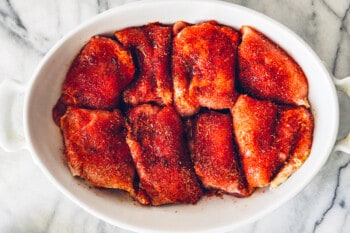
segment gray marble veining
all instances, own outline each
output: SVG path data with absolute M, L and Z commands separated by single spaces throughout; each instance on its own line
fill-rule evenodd
M 89 233 L 96 232 L 103 233 L 116 232 L 123 233 L 129 232 L 104 222 L 87 213 L 64 196 L 50 183 L 34 163 L 26 150 L 10 153 L 0 150 L 0 232 L 5 233 L 32 233 L 44 232 Z M 50 48 L 66 33 L 84 21 L 106 10 L 133 1 L 111 0 L 29 0 L 25 1 L 17 0 L 0 0 L 0 81 L 7 79 L 15 79 L 25 84 L 30 78 L 37 65 Z M 338 152 L 332 154 L 326 164 L 309 185 L 300 193 L 282 207 L 256 222 L 242 227 L 232 232 L 253 233 L 282 232 L 287 233 L 346 233 L 350 231 L 350 155 Z M 324 63 L 330 73 L 339 78 L 350 76 L 350 0 L 297 0 L 293 1 L 265 0 L 234 0 L 228 1 L 248 7 L 263 13 L 277 20 L 295 32 L 312 47 Z M 339 137 L 346 135 L 349 129 L 350 100 L 343 94 L 338 92 L 341 105 L 341 120 Z

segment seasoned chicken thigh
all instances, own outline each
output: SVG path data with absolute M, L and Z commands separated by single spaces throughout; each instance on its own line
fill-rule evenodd
M 213 109 L 223 109 L 233 107 L 237 94 L 235 87 L 235 72 L 236 50 L 239 39 L 238 33 L 230 27 L 219 25 L 214 21 L 210 21 L 194 25 L 187 25 L 183 22 L 179 22 L 174 25 L 174 30 L 176 34 L 173 41 L 172 67 L 174 96 L 174 103 L 177 110 L 182 116 L 189 116 L 194 114 L 198 111 L 200 107 L 207 107 Z
M 313 118 L 309 111 L 303 107 L 297 107 L 293 108 L 284 106 L 280 106 L 269 101 L 263 101 L 252 98 L 246 95 L 241 95 L 238 99 L 233 109 L 231 109 L 233 120 L 233 125 L 244 171 L 247 180 L 250 187 L 263 187 L 269 185 L 272 178 L 278 174 L 272 186 L 276 186 L 289 177 L 296 168 L 299 168 L 308 156 L 311 150 L 313 126 Z M 279 173 L 282 167 L 282 173 Z
M 123 97 L 125 102 L 132 105 L 136 105 L 151 102 L 167 106 L 172 104 L 172 85 L 170 71 L 170 56 L 171 48 L 172 30 L 170 26 L 163 25 L 156 23 L 149 24 L 139 27 L 134 27 L 115 32 L 115 36 L 123 45 L 132 50 L 135 55 L 136 62 L 138 66 L 138 72 L 133 82 L 124 92 Z
M 111 112 L 103 110 L 89 110 L 72 107 L 68 107 L 66 113 L 61 119 L 61 129 L 63 133 L 65 148 L 65 152 L 68 164 L 71 171 L 74 176 L 79 176 L 85 179 L 94 186 L 108 188 L 115 188 L 124 190 L 130 193 L 136 199 L 144 204 L 148 204 L 147 196 L 143 195 L 142 191 L 138 194 L 138 189 L 135 190 L 134 183 L 136 172 L 134 164 L 127 144 L 125 139 L 126 133 L 123 114 L 118 109 Z
M 260 101 L 241 94 L 232 110 L 233 124 L 234 130 L 245 175 L 249 185 L 253 188 L 267 186 L 275 172 L 281 167 L 286 158 L 280 157 L 273 146 L 275 131 L 277 120 L 278 108 L 276 104 L 268 101 Z
M 135 67 L 130 52 L 117 42 L 107 37 L 93 36 L 90 40 L 84 47 L 74 60 L 66 76 L 63 86 L 61 99 L 59 101 L 66 105 L 96 109 L 112 109 L 118 106 L 122 90 L 132 81 L 135 71 Z
M 238 48 L 239 71 L 239 83 L 244 93 L 246 93 L 258 98 L 274 101 L 279 103 L 310 107 L 307 99 L 308 91 L 308 85 L 307 80 L 302 70 L 299 66 L 287 53 L 261 33 L 249 26 L 242 26 L 240 31 L 242 35 L 242 41 Z
M 277 138 L 275 143 L 276 147 L 280 148 L 280 153 L 283 156 L 287 156 L 288 160 L 284 163 L 282 168 L 278 172 L 278 173 L 273 179 L 270 184 L 271 188 L 276 188 L 292 175 L 295 171 L 299 169 L 309 156 L 310 155 L 313 137 L 314 122 L 313 117 L 310 111 L 303 107 L 297 107 L 299 108 L 284 109 L 280 111 L 279 122 L 277 130 Z
M 182 121 L 173 107 L 166 107 L 162 108 L 146 104 L 131 109 L 128 114 L 128 132 L 127 141 L 140 178 L 141 185 L 146 191 L 150 198 L 153 205 L 160 205 L 170 203 L 196 203 L 202 195 L 202 191 L 190 160 L 190 156 L 185 141 Z
M 198 114 L 192 122 L 190 143 L 191 155 L 194 165 L 195 171 L 204 186 L 210 189 L 220 190 L 222 192 L 232 194 L 239 197 L 248 196 L 251 192 L 247 187 L 247 186 L 236 149 L 234 143 L 234 139 L 232 123 L 232 116 L 228 113 L 221 113 L 213 111 L 205 111 Z

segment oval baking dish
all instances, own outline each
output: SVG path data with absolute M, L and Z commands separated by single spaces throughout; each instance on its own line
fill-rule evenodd
M 338 101 L 334 81 L 338 88 L 346 92 L 350 89 L 350 79 L 336 80 L 331 77 L 320 60 L 307 44 L 287 28 L 275 21 L 255 11 L 233 4 L 216 1 L 195 1 L 142 1 L 124 5 L 105 12 L 80 26 L 61 39 L 46 55 L 36 70 L 28 87 L 23 88 L 12 82 L 4 82 L 1 86 L 1 104 L 17 95 L 24 93 L 24 122 L 25 140 L 9 140 L 2 132 L 0 139 L 5 149 L 11 150 L 23 147 L 29 149 L 35 161 L 49 179 L 69 198 L 90 213 L 107 222 L 129 230 L 145 232 L 218 232 L 227 231 L 256 220 L 279 207 L 292 198 L 305 187 L 323 166 L 333 149 L 350 153 L 350 146 L 347 139 L 336 142 L 339 119 Z M 51 111 L 60 95 L 62 86 L 67 70 L 75 56 L 92 35 L 110 35 L 117 30 L 132 26 L 144 25 L 151 22 L 173 23 L 180 20 L 195 23 L 211 20 L 238 29 L 243 25 L 251 25 L 278 44 L 299 64 L 308 78 L 309 86 L 309 98 L 315 120 L 314 138 L 310 156 L 300 169 L 278 188 L 274 190 L 260 189 L 249 198 L 239 199 L 224 195 L 222 198 L 203 197 L 196 205 L 176 205 L 156 207 L 146 207 L 138 204 L 119 192 L 89 188 L 82 180 L 73 177 L 64 161 L 62 138 L 59 129 L 52 120 Z M 8 123 L 6 118 L 2 117 L 0 121 L 3 126 Z

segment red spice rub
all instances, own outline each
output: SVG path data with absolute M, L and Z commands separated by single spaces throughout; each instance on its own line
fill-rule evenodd
M 204 186 L 210 189 L 214 189 L 240 197 L 249 196 L 251 192 L 248 188 L 240 163 L 239 158 L 234 143 L 234 139 L 232 123 L 232 116 L 228 113 L 220 113 L 213 111 L 206 111 L 198 114 L 192 122 L 190 146 L 191 150 L 191 155 L 196 173 Z
M 127 142 L 130 148 L 131 154 L 135 163 L 142 187 L 144 188 L 151 199 L 152 205 L 158 205 L 170 203 L 196 203 L 202 195 L 202 191 L 197 179 L 192 165 L 190 160 L 190 156 L 184 138 L 184 132 L 182 122 L 176 111 L 171 107 L 166 107 L 162 108 L 146 104 L 135 107 L 127 113 L 128 121 L 128 131 Z
M 295 170 L 296 166 L 300 167 L 310 153 L 311 147 L 313 127 L 313 119 L 311 114 L 305 107 L 291 107 L 281 106 L 269 101 L 261 101 L 242 94 L 238 99 L 233 109 L 231 109 L 233 120 L 233 125 L 244 171 L 246 178 L 250 187 L 263 187 L 269 185 L 271 180 L 279 171 L 283 167 L 285 174 L 279 178 L 280 182 L 284 176 L 284 180 Z M 278 186 L 280 183 L 277 179 L 274 186 Z M 294 160 L 298 160 L 300 164 L 296 165 Z
M 90 40 L 84 47 L 74 60 L 67 74 L 62 90 L 62 96 L 60 101 L 67 105 L 96 109 L 112 109 L 117 107 L 120 99 L 121 92 L 131 81 L 135 72 L 135 67 L 130 52 L 118 43 L 110 38 L 98 36 L 94 36 Z
M 194 114 L 198 111 L 200 107 L 206 107 L 214 109 L 223 109 L 233 107 L 237 94 L 235 87 L 235 72 L 236 50 L 239 39 L 239 34 L 230 27 L 219 25 L 214 21 L 210 21 L 194 25 L 186 26 L 185 22 L 180 22 L 174 25 L 174 29 L 177 33 L 174 38 L 172 60 L 172 66 L 174 93 L 174 104 L 178 112 L 183 116 L 189 116 Z M 184 29 L 179 29 L 180 26 Z
M 252 27 L 242 26 L 240 31 L 242 36 L 232 28 L 210 21 L 192 25 L 181 21 L 171 25 L 152 23 L 141 26 L 128 28 L 115 32 L 115 38 L 93 36 L 76 57 L 66 75 L 61 96 L 53 110 L 53 119 L 62 130 L 68 164 L 73 175 L 82 177 L 96 187 L 124 189 L 136 200 L 143 204 L 159 205 L 173 203 L 196 203 L 203 194 L 202 186 L 219 194 L 226 193 L 241 197 L 249 196 L 256 187 L 277 187 L 302 165 L 309 155 L 311 150 L 314 123 L 307 98 L 308 84 L 304 73 L 291 57 L 277 45 Z M 183 121 L 189 122 L 188 141 L 187 143 Z
M 172 85 L 170 71 L 170 52 L 172 35 L 170 26 L 163 25 L 156 23 L 152 23 L 139 27 L 128 28 L 115 32 L 115 37 L 126 47 L 132 50 L 135 55 L 136 62 L 138 66 L 138 72 L 132 84 L 125 90 L 123 95 L 124 101 L 128 104 L 135 105 L 152 102 L 161 105 L 172 105 Z
M 242 34 L 242 41 L 238 48 L 239 60 L 239 73 L 238 80 L 243 91 L 257 98 L 271 100 L 279 103 L 297 105 L 310 106 L 307 99 L 308 91 L 308 85 L 307 80 L 302 70 L 299 66 L 286 52 L 260 32 L 249 26 L 242 26 L 240 30 Z
M 66 113 L 61 119 L 61 128 L 63 133 L 65 145 L 65 152 L 68 164 L 73 175 L 83 177 L 93 185 L 98 187 L 122 189 L 128 192 L 141 203 L 145 204 L 149 203 L 146 196 L 141 191 L 138 195 L 138 188 L 135 189 L 134 185 L 136 174 L 135 166 L 131 157 L 128 145 L 125 140 L 126 134 L 123 115 L 118 109 L 112 112 L 101 110 L 89 110 L 72 107 L 68 107 Z

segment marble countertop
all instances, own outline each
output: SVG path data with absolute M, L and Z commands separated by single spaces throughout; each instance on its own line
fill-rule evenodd
M 102 221 L 84 211 L 56 189 L 33 162 L 28 151 L 24 150 L 10 153 L 0 149 L 0 233 L 56 232 L 75 233 L 93 233 L 130 232 Z M 131 2 L 127 0 L 25 0 L 0 0 L 0 82 L 6 79 L 14 79 L 26 85 L 35 68 L 46 53 L 63 35 L 84 21 L 107 9 Z M 328 162 L 307 187 L 295 197 L 280 208 L 254 223 L 242 227 L 232 232 L 251 233 L 260 232 L 309 233 L 350 232 L 350 155 L 337 152 L 330 155 Z M 229 1 L 261 12 L 275 19 L 293 30 L 311 46 L 323 61 L 329 72 L 336 77 L 341 78 L 350 75 L 350 0 L 344 0 L 245 0 L 232 0 Z M 350 100 L 339 91 L 341 118 L 338 138 L 344 137 L 350 129 Z

